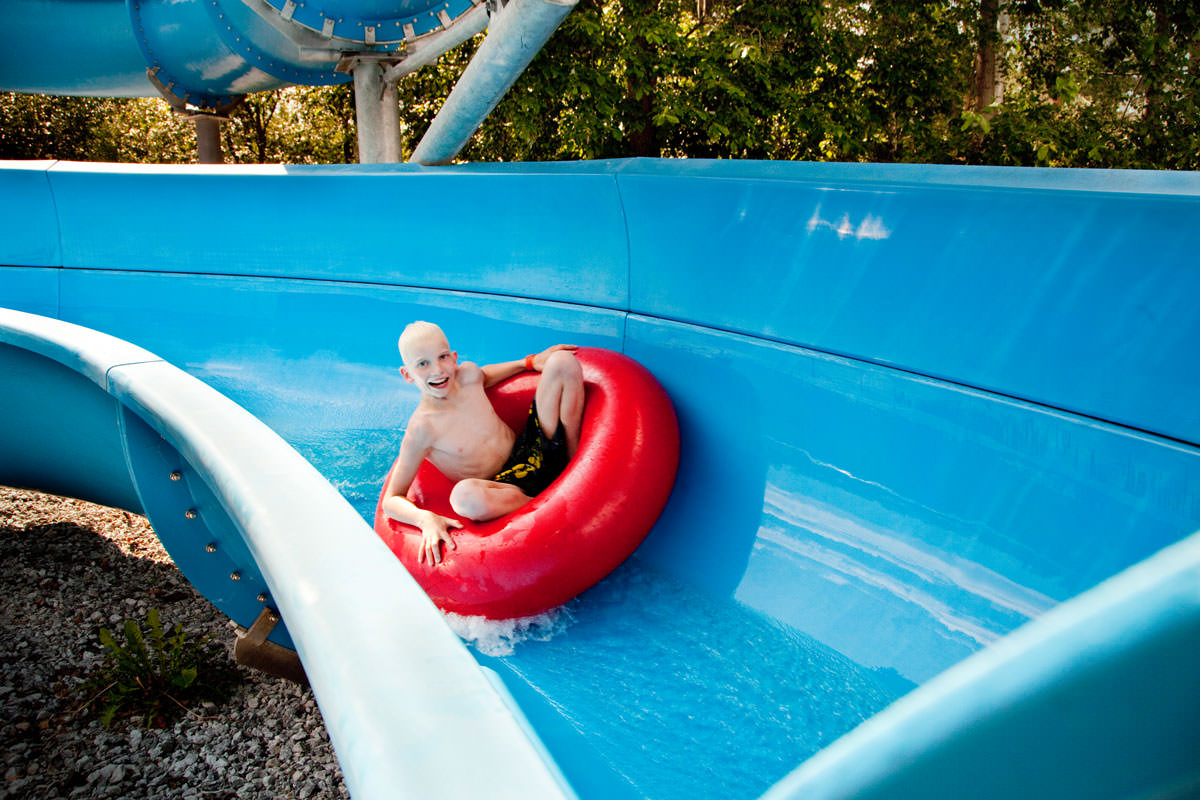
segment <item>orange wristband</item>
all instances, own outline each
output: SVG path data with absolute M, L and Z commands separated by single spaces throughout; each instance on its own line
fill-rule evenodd
M 525 370 L 529 371 L 533 371 L 533 366 L 534 354 L 526 355 L 524 362 Z

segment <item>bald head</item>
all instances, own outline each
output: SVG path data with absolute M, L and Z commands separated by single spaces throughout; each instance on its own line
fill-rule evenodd
M 399 338 L 398 345 L 402 360 L 406 365 L 410 365 L 415 351 L 421 344 L 437 342 L 444 345 L 444 349 L 449 349 L 448 340 L 440 327 L 432 323 L 421 321 L 415 321 L 406 326 Z

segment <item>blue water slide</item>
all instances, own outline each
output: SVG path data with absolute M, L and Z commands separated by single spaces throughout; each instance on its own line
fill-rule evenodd
M 295 639 L 279 628 L 283 644 L 297 648 L 338 752 L 345 778 L 355 797 L 395 798 L 398 786 L 413 796 L 566 796 L 570 793 L 505 692 L 466 655 L 429 602 L 364 521 L 308 463 L 262 423 L 215 390 L 141 348 L 102 333 L 46 317 L 0 308 L 0 357 L 8 398 L 1 404 L 7 423 L 0 427 L 0 481 L 83 497 L 144 513 L 185 574 L 218 608 L 248 623 L 264 606 L 284 613 Z M 431 726 L 475 752 L 481 772 L 456 770 L 447 756 L 426 752 L 425 733 Z M 433 692 L 395 692 L 393 673 L 432 675 Z M 395 759 L 396 749 L 413 753 L 413 758 Z M 337 689 L 349 680 L 356 687 L 350 692 Z M 348 577 L 362 584 L 347 592 Z M 363 674 L 364 661 L 378 666 Z
M 293 84 L 324 85 L 350 81 L 350 75 L 336 68 L 346 53 L 373 55 L 400 63 L 411 51 L 424 53 L 430 40 L 462 24 L 476 34 L 487 26 L 482 0 L 155 0 L 5 0 L 6 44 L 0 56 L 0 89 L 35 93 L 129 97 L 169 95 L 199 109 L 226 107 L 237 96 Z
M 220 161 L 216 122 L 247 94 L 295 84 L 326 85 L 354 80 L 360 162 L 399 162 L 400 135 L 395 83 L 486 29 L 488 35 L 416 150 L 413 160 L 426 165 L 451 161 L 573 8 L 578 0 L 7 0 L 4 49 L 0 49 L 0 90 L 34 93 L 123 97 L 162 96 L 175 110 L 197 119 L 201 162 Z
M 185 575 L 242 626 L 269 604 L 284 616 L 275 640 L 299 649 L 355 797 L 513 793 L 591 797 L 1191 797 L 1200 792 L 1200 538 L 1200 305 L 1200 176 L 1193 174 L 638 159 L 570 164 L 350 167 L 130 167 L 61 163 L 5 163 L 0 176 L 0 328 L 0 481 L 80 496 L 147 513 Z M 397 373 L 396 335 L 407 320 L 439 321 L 462 356 L 486 364 L 566 341 L 623 350 L 654 371 L 676 404 L 684 444 L 679 476 L 664 515 L 629 564 L 571 605 L 545 635 L 518 641 L 510 653 L 463 647 L 365 527 L 416 396 Z M 430 756 L 459 777 L 464 749 L 485 761 L 486 791 L 421 781 Z M 136 223 L 138 208 L 190 207 L 187 236 Z M 395 218 L 396 195 L 422 197 Z M 327 201 L 354 195 L 353 211 Z

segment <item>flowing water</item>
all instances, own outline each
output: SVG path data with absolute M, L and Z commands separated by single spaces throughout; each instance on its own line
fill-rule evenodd
M 502 622 L 448 615 L 448 620 L 480 662 L 498 673 L 580 797 L 755 798 L 808 757 L 913 687 L 895 673 L 865 668 L 800 633 L 748 609 L 731 598 L 712 597 L 634 556 L 604 581 L 564 607 L 529 620 Z M 342 431 L 337 442 L 293 442 L 328 477 L 368 521 L 372 520 L 384 469 L 395 451 L 395 434 L 366 431 L 349 437 Z

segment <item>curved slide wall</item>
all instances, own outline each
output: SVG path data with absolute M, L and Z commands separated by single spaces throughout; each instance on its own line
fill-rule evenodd
M 717 596 L 729 597 L 871 668 L 890 669 L 926 687 L 845 740 L 854 763 L 865 748 L 883 760 L 879 775 L 920 758 L 878 756 L 923 729 L 932 741 L 992 742 L 1011 739 L 1019 718 L 971 738 L 979 717 L 952 718 L 965 693 L 993 723 L 1004 697 L 1041 697 L 1068 678 L 1050 662 L 1076 663 L 1088 642 L 1122 639 L 1102 663 L 1127 666 L 1197 623 L 1194 595 L 1152 602 L 1124 584 L 1100 594 L 1143 599 L 1127 630 L 1085 598 L 1047 615 L 1048 625 L 1091 619 L 1087 641 L 1054 634 L 1006 651 L 1002 636 L 1200 528 L 1200 408 L 1198 388 L 1200 181 L 1193 175 L 641 160 L 569 165 L 473 165 L 461 168 L 125 168 L 70 164 L 11 165 L 0 172 L 0 304 L 87 325 L 141 346 L 226 393 L 311 458 L 341 431 L 395 431 L 412 407 L 395 372 L 394 335 L 412 317 L 436 319 L 463 356 L 486 363 L 562 340 L 620 348 L 653 369 L 675 400 L 685 442 L 680 474 L 670 505 L 638 556 Z M 1187 758 L 1166 755 L 1141 786 L 1185 779 Z M 931 745 L 928 758 L 955 758 L 962 776 L 986 769 L 986 754 L 941 753 Z M 379 447 L 348 455 L 387 470 L 396 439 L 383 436 Z M 998 641 L 958 669 L 956 687 L 932 676 Z M 77 493 L 128 505 L 130 497 L 80 485 Z M 1160 675 L 1159 701 L 1189 680 Z M 1020 693 L 1005 696 L 1002 676 L 1020 673 Z M 62 475 L 25 480 L 68 492 Z M 812 790 L 811 770 L 780 792 Z M 338 484 L 353 500 L 378 487 Z M 22 466 L 7 461 L 5 480 L 20 483 Z M 1181 670 L 1196 657 L 1166 649 Z M 850 796 L 844 784 L 818 796 Z M 1194 728 L 1174 737 L 1195 744 Z M 1162 608 L 1181 609 L 1168 625 Z

